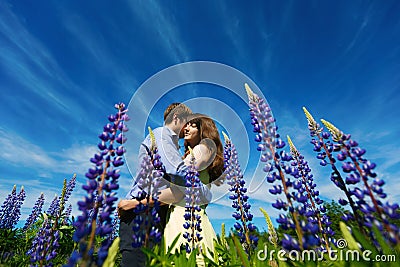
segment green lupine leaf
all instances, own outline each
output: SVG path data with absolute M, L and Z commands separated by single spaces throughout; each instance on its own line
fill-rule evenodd
M 102 266 L 105 267 L 111 267 L 115 266 L 115 262 L 116 256 L 118 252 L 119 248 L 120 238 L 118 237 L 116 238 L 115 238 L 113 242 L 108 251 L 108 255 L 104 262 Z
M 172 250 L 173 250 L 176 244 L 177 243 L 180 236 L 180 232 L 175 238 L 171 245 L 168 249 L 168 251 L 166 251 L 166 254 L 172 254 Z M 167 247 L 165 243 L 165 242 L 164 240 L 164 245 L 165 249 L 164 252 L 167 248 Z
M 374 224 L 373 229 L 373 231 L 376 238 L 378 242 L 381 247 L 384 254 L 389 255 L 394 253 L 394 250 L 391 249 L 385 240 L 382 234 Z
M 353 227 L 352 230 L 353 234 L 356 239 L 361 245 L 364 249 L 369 250 L 375 255 L 379 253 L 378 252 L 375 246 L 373 246 L 369 240 L 367 240 L 365 236 L 361 233 L 357 227 Z
M 244 250 L 241 244 L 237 238 L 232 233 L 232 238 L 237 251 L 241 261 L 244 267 L 250 267 L 250 263 L 247 257 L 248 257 L 247 253 Z
M 347 247 L 352 250 L 358 250 L 360 253 L 361 251 L 356 241 L 348 229 L 346 224 L 344 222 L 340 222 L 339 225 L 344 238 L 347 242 Z

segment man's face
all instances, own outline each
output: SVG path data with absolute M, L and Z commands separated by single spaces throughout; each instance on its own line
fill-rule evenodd
M 178 122 L 180 131 L 179 134 L 179 138 L 183 138 L 184 136 L 184 129 L 186 125 L 187 121 L 187 118 L 178 118 Z

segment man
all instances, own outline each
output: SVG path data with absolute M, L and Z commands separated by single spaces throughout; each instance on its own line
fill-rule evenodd
M 175 184 L 184 186 L 184 178 L 188 167 L 184 163 L 179 152 L 178 140 L 183 137 L 183 129 L 187 121 L 187 118 L 192 112 L 186 105 L 178 103 L 173 103 L 167 107 L 164 113 L 164 126 L 156 128 L 153 131 L 161 160 L 171 181 L 171 185 Z M 133 224 L 133 220 L 136 216 L 133 210 L 134 205 L 142 189 L 135 184 L 130 191 L 125 199 L 120 201 L 118 205 L 118 209 L 120 214 L 120 249 L 122 256 L 121 267 L 131 266 L 145 266 L 146 257 L 140 248 L 132 248 L 133 237 L 132 239 L 133 232 L 132 228 Z M 164 179 L 164 183 L 158 189 L 162 192 L 159 196 L 159 202 L 170 203 L 178 202 L 183 197 L 184 193 L 181 186 L 170 186 L 169 182 Z M 138 158 L 140 163 L 147 152 L 151 145 L 149 134 L 142 143 L 140 147 Z M 160 206 L 159 214 L 161 219 L 160 226 L 162 231 L 166 223 L 166 216 L 168 205 Z M 211 194 L 208 186 L 203 186 L 199 189 L 201 197 L 209 202 L 211 199 Z

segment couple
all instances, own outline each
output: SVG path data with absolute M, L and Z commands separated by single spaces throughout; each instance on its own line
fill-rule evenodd
M 223 174 L 223 150 L 217 127 L 212 119 L 202 114 L 194 114 L 185 104 L 173 103 L 164 111 L 164 126 L 153 130 L 159 154 L 164 165 L 170 181 L 164 180 L 164 184 L 160 187 L 158 199 L 161 203 L 159 214 L 161 218 L 160 227 L 164 232 L 164 239 L 167 247 L 170 247 L 177 235 L 181 234 L 172 252 L 186 242 L 182 235 L 185 231 L 184 226 L 185 202 L 184 198 L 185 190 L 185 177 L 191 156 L 189 152 L 189 147 L 193 148 L 193 153 L 200 176 L 201 185 L 198 189 L 202 208 L 200 212 L 202 233 L 203 238 L 199 243 L 200 247 L 205 247 L 207 254 L 207 248 L 213 250 L 213 239 L 217 238 L 204 209 L 211 200 L 210 183 L 219 184 L 217 180 Z M 141 249 L 132 247 L 133 221 L 136 215 L 132 210 L 140 203 L 136 199 L 142 190 L 135 184 L 128 194 L 126 199 L 119 201 L 118 208 L 120 215 L 120 248 L 122 256 L 121 266 L 145 266 L 145 256 Z M 139 152 L 139 163 L 146 154 L 151 142 L 148 135 L 141 145 Z M 184 138 L 185 153 L 183 157 L 179 154 L 178 138 Z

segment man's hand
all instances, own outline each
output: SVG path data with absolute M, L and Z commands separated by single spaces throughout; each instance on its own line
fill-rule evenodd
M 127 211 L 135 208 L 139 203 L 138 201 L 133 199 L 132 200 L 122 199 L 124 200 L 120 200 L 120 202 L 118 204 L 118 213 L 119 217 L 122 217 L 120 216 L 124 214 L 123 213 Z

